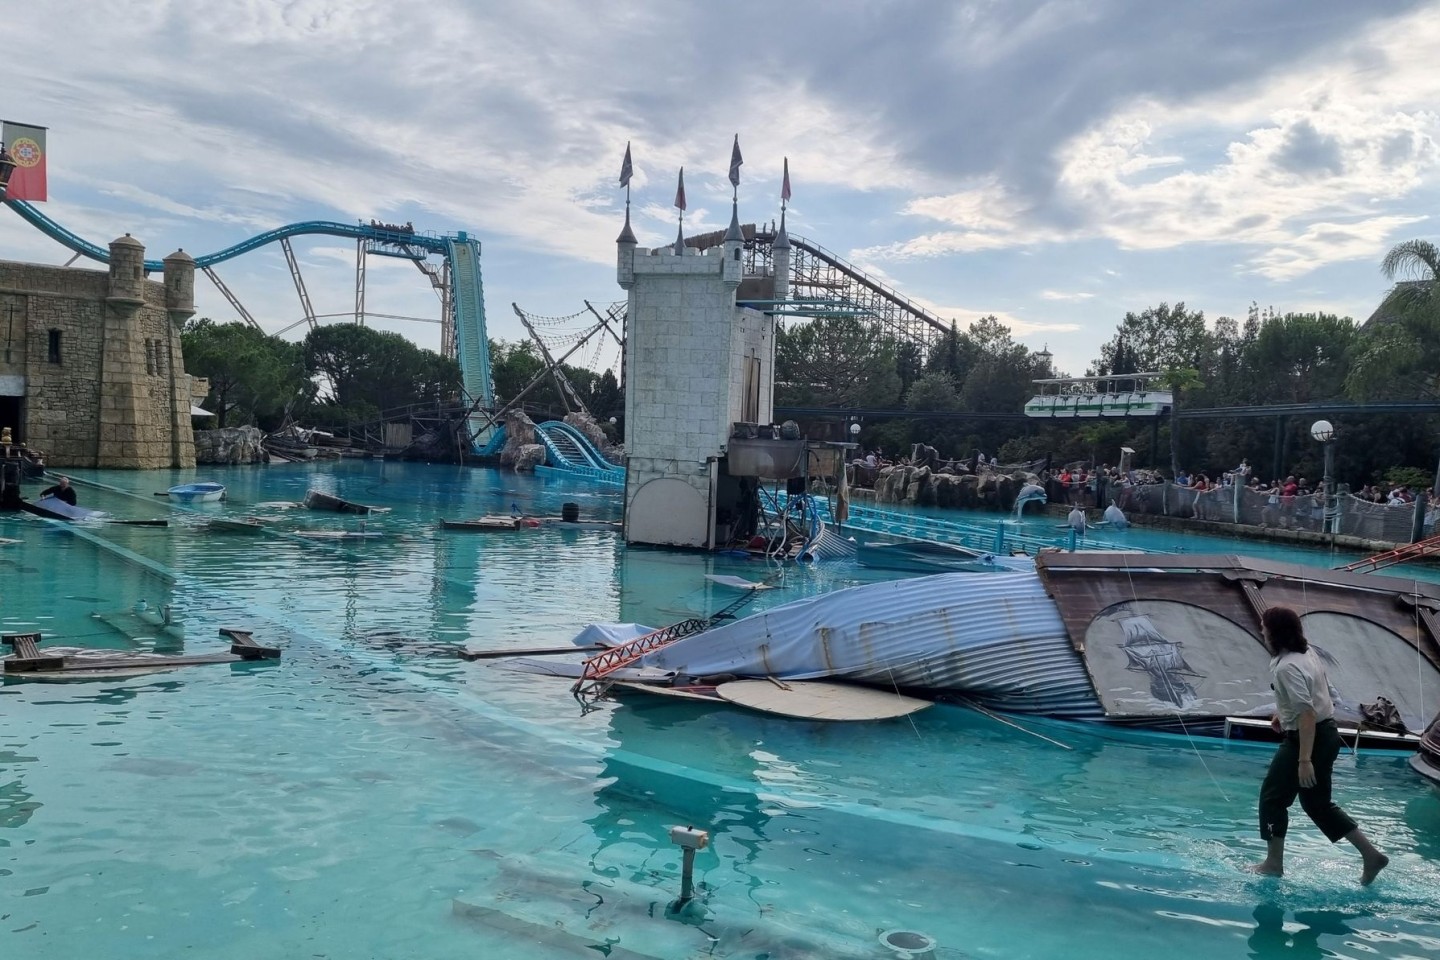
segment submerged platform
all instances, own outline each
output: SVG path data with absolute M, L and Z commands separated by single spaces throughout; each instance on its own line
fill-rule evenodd
M 232 641 L 228 652 L 192 655 L 173 655 L 75 648 L 40 649 L 41 633 L 6 635 L 0 638 L 0 643 L 11 648 L 15 654 L 0 660 L 1 672 L 8 678 L 41 680 L 103 678 L 136 675 L 195 665 L 276 660 L 282 655 L 280 649 L 255 643 L 251 632 L 223 627 L 218 633 Z

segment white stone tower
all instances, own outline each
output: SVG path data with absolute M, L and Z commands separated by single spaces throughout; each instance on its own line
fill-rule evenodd
M 742 280 L 744 239 L 738 219 L 738 205 L 732 205 L 732 219 L 721 243 L 702 251 L 687 245 L 679 255 L 672 244 L 653 250 L 639 249 L 628 218 L 617 242 L 617 280 L 629 295 L 626 346 L 626 480 L 624 534 L 628 543 L 710 548 L 726 544 L 754 497 L 754 481 L 735 474 L 727 457 L 735 423 L 768 424 L 772 418 L 775 319 L 759 310 L 737 305 L 736 294 Z

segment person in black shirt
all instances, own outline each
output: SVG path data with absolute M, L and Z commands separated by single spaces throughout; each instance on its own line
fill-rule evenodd
M 68 477 L 60 476 L 57 484 L 48 487 L 40 493 L 40 498 L 52 496 L 72 506 L 77 505 L 77 496 L 69 481 Z

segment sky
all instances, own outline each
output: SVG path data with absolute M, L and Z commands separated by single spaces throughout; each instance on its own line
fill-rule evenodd
M 743 223 L 778 218 L 782 160 L 788 158 L 793 190 L 787 226 L 960 326 L 994 313 L 1031 349 L 1049 346 L 1059 370 L 1081 375 L 1126 312 L 1179 301 L 1213 319 L 1261 307 L 1368 317 L 1389 286 L 1377 264 L 1393 243 L 1438 234 L 1429 214 L 1439 198 L 1440 1 L 1267 0 L 874 0 L 696 3 L 673 0 L 395 3 L 391 0 L 49 0 L 7 8 L 0 118 L 48 127 L 50 197 L 42 211 L 97 244 L 130 232 L 158 259 L 178 247 L 199 256 L 284 224 L 310 220 L 412 222 L 418 231 L 479 237 L 490 337 L 516 342 L 526 335 L 510 306 L 557 319 L 618 299 L 614 244 L 625 206 L 617 175 L 627 141 L 633 150 L 632 223 L 643 246 L 674 240 L 676 171 L 686 168 L 687 234 L 723 228 L 728 221 L 730 143 L 738 132 L 744 157 L 738 203 Z M 439 302 L 426 277 L 404 260 L 368 258 L 366 312 L 422 319 L 370 321 L 438 349 Z M 266 329 L 303 337 L 302 309 L 279 246 L 220 264 L 216 271 Z M 296 238 L 295 249 L 315 311 L 343 323 L 354 312 L 355 244 L 335 238 Z M 8 211 L 0 211 L 0 258 L 59 265 L 71 254 Z M 203 276 L 195 289 L 200 315 L 227 322 L 239 316 Z M 572 362 L 608 366 L 615 355 L 585 349 Z M 583 316 L 544 329 L 580 331 Z

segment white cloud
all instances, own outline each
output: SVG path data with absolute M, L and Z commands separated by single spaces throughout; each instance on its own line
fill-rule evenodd
M 1076 291 L 1077 292 L 1068 292 L 1052 290 L 1041 290 L 1039 295 L 1041 299 L 1051 301 L 1081 301 L 1091 299 L 1096 295 L 1092 293 Z

